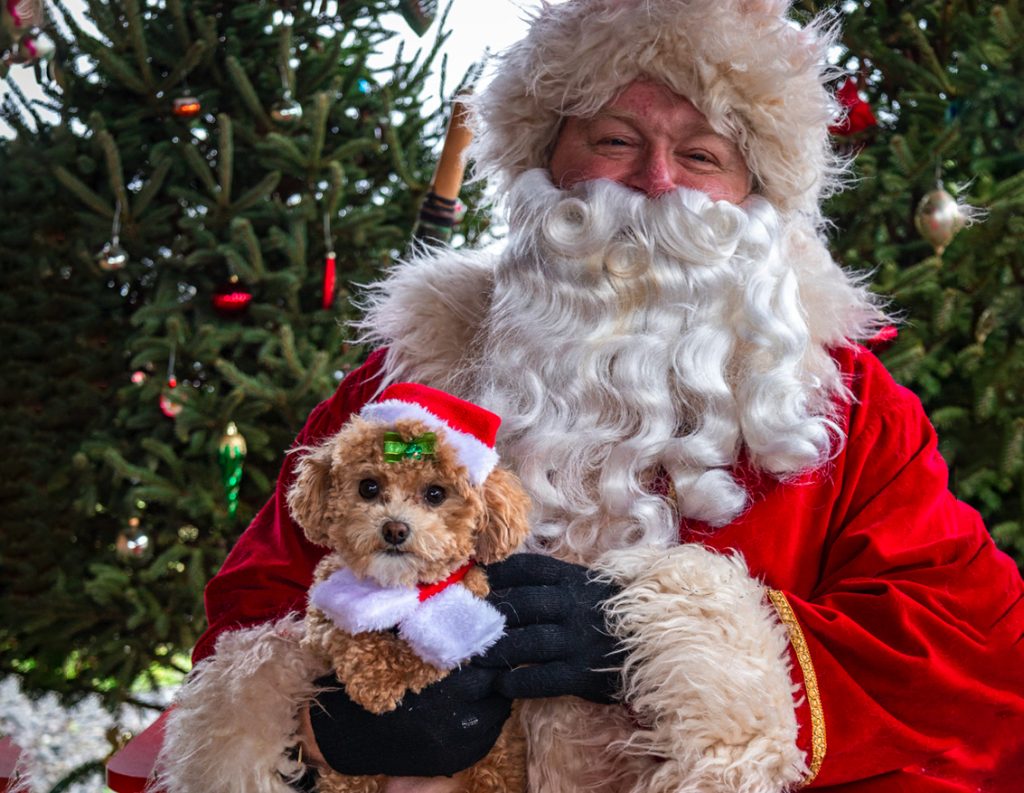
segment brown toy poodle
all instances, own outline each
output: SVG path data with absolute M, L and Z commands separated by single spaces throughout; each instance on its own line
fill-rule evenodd
M 506 559 L 528 534 L 529 499 L 515 475 L 494 466 L 493 429 L 483 443 L 431 402 L 436 395 L 478 412 L 480 408 L 424 387 L 400 383 L 383 392 L 381 405 L 399 405 L 389 395 L 426 403 L 427 409 L 368 411 L 351 419 L 338 433 L 304 454 L 287 497 L 291 512 L 310 540 L 331 550 L 316 568 L 306 619 L 306 643 L 329 660 L 350 698 L 374 714 L 394 710 L 407 691 L 418 692 L 497 640 L 505 626 L 502 617 L 483 599 L 490 590 L 485 571 L 479 565 Z M 468 793 L 520 793 L 525 790 L 525 742 L 514 711 L 492 751 L 476 765 L 455 776 L 447 789 Z M 384 793 L 388 777 L 350 776 L 330 772 L 320 777 L 320 793 Z

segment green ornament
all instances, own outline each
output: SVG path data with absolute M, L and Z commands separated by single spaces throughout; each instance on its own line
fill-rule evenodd
M 229 516 L 233 518 L 237 513 L 239 493 L 243 474 L 243 465 L 247 450 L 246 442 L 233 421 L 228 423 L 224 433 L 220 439 L 218 455 Z

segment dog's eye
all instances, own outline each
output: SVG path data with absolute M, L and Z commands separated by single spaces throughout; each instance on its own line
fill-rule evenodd
M 445 501 L 447 495 L 445 489 L 439 485 L 433 484 L 427 487 L 424 492 L 424 498 L 427 503 L 434 506 L 439 505 Z
M 359 494 L 363 499 L 372 500 L 376 498 L 380 492 L 380 485 L 377 480 L 371 478 L 367 478 L 360 481 L 358 487 Z

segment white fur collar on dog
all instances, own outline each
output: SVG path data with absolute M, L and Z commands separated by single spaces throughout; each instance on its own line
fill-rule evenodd
M 452 669 L 467 659 L 488 649 L 504 634 L 505 619 L 495 608 L 460 585 L 451 585 L 421 602 L 417 587 L 384 587 L 369 579 L 357 579 L 349 569 L 340 569 L 310 589 L 309 602 L 328 616 L 337 627 L 352 634 L 398 627 L 400 635 L 420 658 L 441 669 Z

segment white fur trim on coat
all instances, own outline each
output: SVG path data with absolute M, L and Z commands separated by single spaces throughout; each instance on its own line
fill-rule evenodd
M 161 788 L 176 793 L 295 793 L 285 780 L 302 775 L 303 767 L 285 754 L 297 741 L 299 707 L 316 693 L 313 682 L 327 668 L 300 644 L 303 631 L 301 616 L 291 615 L 279 621 L 223 634 L 217 641 L 215 654 L 197 664 L 179 693 L 173 711 L 169 714 L 163 748 L 156 765 Z
M 804 757 L 797 745 L 798 726 L 795 707 L 800 688 L 791 681 L 788 632 L 767 599 L 765 587 L 750 576 L 742 557 L 721 555 L 694 543 L 666 550 L 646 548 L 609 552 L 595 568 L 601 575 L 624 586 L 621 592 L 605 604 L 611 630 L 628 650 L 624 668 L 625 698 L 642 725 L 620 747 L 624 752 L 663 758 L 663 762 L 652 764 L 632 790 L 648 793 L 691 791 L 707 793 L 779 793 L 801 783 L 808 771 Z

